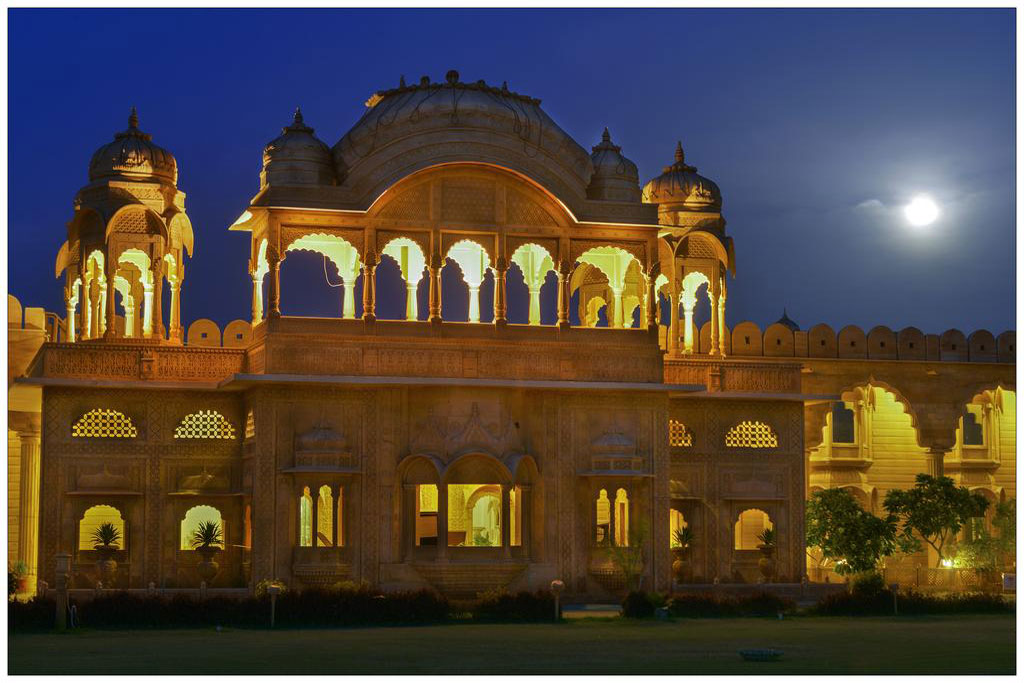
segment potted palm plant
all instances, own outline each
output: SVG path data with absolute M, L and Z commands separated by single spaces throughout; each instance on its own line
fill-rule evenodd
M 218 563 L 214 561 L 215 554 L 222 548 L 223 540 L 221 527 L 218 522 L 210 521 L 205 521 L 200 523 L 192 535 L 191 542 L 192 548 L 199 553 L 202 559 L 197 565 L 197 570 L 201 578 L 208 583 L 215 577 L 219 569 Z
M 695 538 L 692 531 L 688 526 L 675 530 L 673 537 L 674 545 L 672 549 L 674 557 L 672 568 L 673 574 L 677 582 L 682 583 L 686 582 L 690 577 L 690 562 L 689 557 Z
M 776 535 L 774 529 L 766 528 L 758 535 L 758 539 L 761 543 L 758 547 L 762 554 L 758 562 L 758 566 L 763 578 L 763 582 L 768 582 L 774 577 L 775 569 L 774 553 L 776 546 Z
M 120 549 L 121 533 L 113 523 L 105 522 L 96 527 L 91 534 L 91 539 L 98 557 L 97 566 L 100 578 L 105 584 L 111 583 L 117 569 L 117 563 L 114 557 L 116 552 Z

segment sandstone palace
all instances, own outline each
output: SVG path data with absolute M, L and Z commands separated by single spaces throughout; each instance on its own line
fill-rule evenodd
M 259 190 L 228 229 L 248 236 L 251 301 L 238 302 L 242 318 L 220 327 L 209 319 L 181 320 L 181 297 L 205 295 L 186 286 L 187 265 L 208 227 L 190 223 L 175 157 L 140 129 L 138 117 L 93 154 L 55 261 L 67 308 L 51 314 L 10 299 L 9 560 L 26 563 L 30 579 L 54 585 L 58 558 L 69 554 L 73 587 L 92 589 L 99 577 L 93 531 L 108 522 L 121 533 L 106 587 L 247 590 L 271 578 L 296 588 L 365 580 L 384 590 L 431 587 L 453 597 L 497 587 L 535 589 L 560 578 L 569 597 L 599 601 L 620 593 L 625 576 L 612 556 L 622 547 L 640 550 L 644 588 L 668 590 L 672 582 L 733 584 L 824 582 L 830 573 L 809 558 L 804 539 L 804 500 L 818 488 L 845 487 L 867 508 L 879 512 L 887 490 L 912 487 L 916 473 L 941 473 L 997 502 L 1015 496 L 1015 334 L 855 327 L 799 326 L 787 317 L 763 327 L 726 316 L 741 247 L 728 234 L 720 189 L 667 139 L 664 172 L 645 183 L 607 131 L 589 152 L 545 114 L 538 99 L 449 73 L 442 83 L 425 78 L 371 95 L 362 118 L 331 147 L 318 139 L 300 112 L 264 150 Z M 291 261 L 321 264 L 337 288 L 337 317 L 296 317 L 281 307 Z M 214 573 L 189 541 L 201 523 L 213 521 L 224 529 Z M 693 532 L 689 575 L 676 578 L 671 564 L 676 529 Z M 769 577 L 759 567 L 758 535 L 775 532 L 774 566 Z M 887 560 L 897 574 L 936 564 L 923 553 Z

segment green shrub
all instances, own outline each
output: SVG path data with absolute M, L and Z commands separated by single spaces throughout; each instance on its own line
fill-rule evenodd
M 9 625 L 9 630 L 19 632 L 52 630 L 55 626 L 56 604 L 54 598 L 44 598 L 37 596 L 25 602 L 15 601 L 9 601 L 8 605 Z
M 667 602 L 670 616 L 689 618 L 756 617 L 774 617 L 780 614 L 795 611 L 796 605 L 793 601 L 770 593 L 761 592 L 749 596 L 737 597 L 705 593 L 701 594 L 682 594 L 674 596 Z
M 478 596 L 478 601 L 470 611 L 474 621 L 511 622 L 534 622 L 555 621 L 555 599 L 552 593 L 542 590 L 532 593 L 524 591 L 513 594 L 501 590 L 482 593 Z
M 631 591 L 622 602 L 623 612 L 623 616 L 630 618 L 644 618 L 653 617 L 656 607 L 647 593 L 640 591 Z
M 887 590 L 884 578 L 876 572 L 869 572 L 856 575 L 851 581 L 851 593 L 856 596 L 863 597 L 870 597 L 875 596 Z
M 974 614 L 1013 613 L 1015 609 L 999 595 L 983 593 L 963 593 L 940 596 L 925 595 L 911 591 L 900 595 L 895 599 L 899 615 Z M 893 593 L 886 588 L 873 595 L 867 595 L 842 592 L 831 594 L 822 599 L 811 609 L 811 613 L 824 616 L 882 616 L 894 614 Z

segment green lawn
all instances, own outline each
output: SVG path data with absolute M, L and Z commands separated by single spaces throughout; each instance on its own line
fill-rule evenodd
M 956 616 L 911 618 L 825 618 L 689 620 L 632 622 L 624 619 L 578 620 L 556 625 L 451 625 L 424 627 L 281 631 L 214 630 L 89 632 L 9 636 L 9 673 L 97 674 L 304 673 L 330 674 L 437 673 L 664 673 L 814 673 L 1015 674 L 1014 616 Z M 737 650 L 752 647 L 781 649 L 785 654 L 779 663 L 741 662 Z

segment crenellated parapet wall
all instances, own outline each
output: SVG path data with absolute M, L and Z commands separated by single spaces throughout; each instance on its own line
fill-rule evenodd
M 940 334 L 926 334 L 914 327 L 908 327 L 895 331 L 885 326 L 876 326 L 867 331 L 853 325 L 845 326 L 837 332 L 827 324 L 818 324 L 807 330 L 795 330 L 782 323 L 773 323 L 764 329 L 749 320 L 725 329 L 726 354 L 736 357 L 774 357 L 968 362 L 1015 363 L 1015 331 L 1006 331 L 996 336 L 984 329 L 967 334 L 957 329 L 950 329 Z M 711 325 L 709 321 L 700 328 L 698 349 L 701 354 L 711 354 Z

